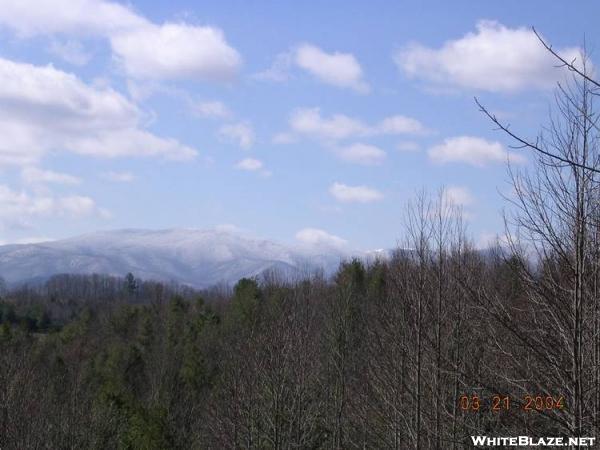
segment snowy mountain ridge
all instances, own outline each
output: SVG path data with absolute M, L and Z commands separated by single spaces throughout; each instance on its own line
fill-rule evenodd
M 288 245 L 269 240 L 251 237 L 231 230 L 166 229 L 161 230 L 123 229 L 119 230 L 95 232 L 67 239 L 31 244 L 15 244 L 0 246 L 0 275 L 11 285 L 33 280 L 43 280 L 60 273 L 90 274 L 94 273 L 123 276 L 130 271 L 140 278 L 177 282 L 201 288 L 221 283 L 231 284 L 243 277 L 257 276 L 268 270 L 274 270 L 285 275 L 294 276 L 306 274 L 321 269 L 327 274 L 333 273 L 341 262 L 354 256 L 369 258 L 375 255 L 382 255 L 380 251 L 367 253 L 342 249 L 334 246 Z

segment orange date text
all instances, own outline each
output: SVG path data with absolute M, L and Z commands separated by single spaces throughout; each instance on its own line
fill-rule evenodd
M 461 395 L 458 400 L 458 405 L 460 409 L 466 412 L 476 412 L 484 410 L 495 412 L 508 411 L 514 409 L 519 409 L 526 412 L 540 412 L 554 410 L 563 410 L 565 407 L 565 401 L 562 395 L 555 396 L 549 395 L 524 395 L 520 397 L 513 397 L 506 395 L 495 394 L 489 397 L 484 397 L 476 394 L 470 395 Z

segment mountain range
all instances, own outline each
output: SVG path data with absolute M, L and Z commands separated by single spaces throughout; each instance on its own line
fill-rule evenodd
M 286 276 L 302 276 L 321 269 L 328 275 L 335 272 L 341 262 L 354 256 L 367 258 L 373 254 L 344 249 L 337 246 L 319 245 L 288 245 L 269 240 L 252 237 L 235 231 L 214 229 L 209 230 L 181 229 L 151 230 L 125 229 L 120 230 L 96 232 L 66 239 L 32 244 L 15 244 L 0 246 L 0 275 L 10 286 L 26 282 L 43 281 L 56 274 L 68 273 L 79 274 L 90 274 L 94 273 L 121 276 L 131 271 L 136 277 L 186 284 L 198 288 L 203 288 L 222 283 L 231 284 L 243 277 L 257 276 L 266 271 L 273 270 Z

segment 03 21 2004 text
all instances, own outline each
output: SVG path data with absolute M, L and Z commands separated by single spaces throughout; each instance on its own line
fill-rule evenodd
M 475 412 L 486 411 L 499 412 L 517 409 L 527 412 L 538 412 L 565 409 L 565 400 L 563 395 L 525 395 L 518 397 L 514 397 L 507 395 L 500 395 L 498 394 L 486 397 L 475 394 L 470 395 L 462 395 L 458 398 L 458 402 L 460 409 L 466 412 Z

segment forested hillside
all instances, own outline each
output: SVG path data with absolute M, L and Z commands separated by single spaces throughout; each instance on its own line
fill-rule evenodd
M 408 448 L 419 435 L 422 447 L 433 447 L 438 439 L 446 446 L 459 445 L 476 430 L 499 429 L 523 433 L 523 413 L 466 412 L 460 409 L 459 395 L 506 393 L 522 394 L 498 375 L 509 369 L 494 341 L 508 330 L 492 319 L 483 302 L 490 300 L 485 293 L 501 294 L 515 306 L 522 298 L 513 265 L 496 257 L 486 260 L 459 245 L 445 249 L 442 260 L 426 252 L 399 254 L 389 263 L 381 262 L 366 268 L 357 260 L 343 265 L 331 283 L 318 277 L 293 284 L 280 283 L 272 276 L 260 282 L 242 279 L 231 292 L 176 292 L 167 286 L 99 277 L 56 277 L 42 289 L 25 289 L 5 295 L 1 305 L 0 448 Z M 527 413 L 532 433 L 561 425 L 536 413 Z M 535 387 L 533 378 L 522 387 Z

